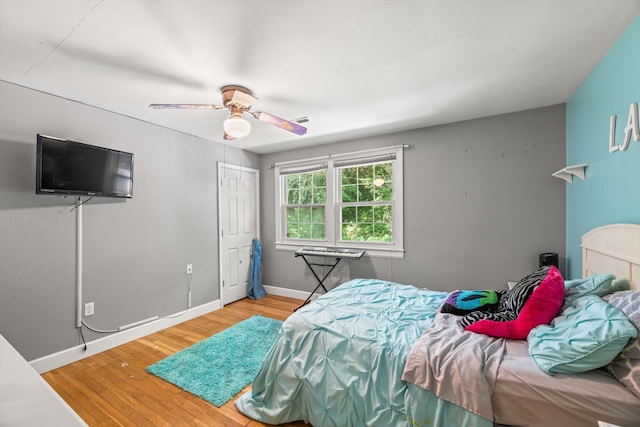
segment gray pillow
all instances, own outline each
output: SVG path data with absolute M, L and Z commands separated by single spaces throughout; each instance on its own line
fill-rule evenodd
M 622 351 L 607 367 L 610 372 L 624 385 L 633 393 L 640 398 L 640 335 L 636 338 L 631 340 Z M 615 292 L 602 298 L 611 305 L 623 312 L 640 332 L 640 290 Z
M 629 282 L 625 279 L 616 279 L 613 274 L 597 274 L 584 278 L 565 281 L 565 307 L 569 306 L 579 297 L 590 294 L 602 297 L 613 292 L 627 290 L 629 289 Z

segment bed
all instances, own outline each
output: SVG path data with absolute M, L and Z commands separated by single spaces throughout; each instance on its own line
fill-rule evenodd
M 236 402 L 237 410 L 254 419 L 270 425 L 303 420 L 315 426 L 453 426 L 490 427 L 495 425 L 522 426 L 596 426 L 599 420 L 622 426 L 640 426 L 640 390 L 634 389 L 634 373 L 622 378 L 614 366 L 626 368 L 630 362 L 640 365 L 640 348 L 637 325 L 632 318 L 638 306 L 625 313 L 629 301 L 640 301 L 640 225 L 618 224 L 599 228 L 583 235 L 583 279 L 561 282 L 562 292 L 554 318 L 532 329 L 527 339 L 508 339 L 465 330 L 460 324 L 460 316 L 441 312 L 450 293 L 417 288 L 413 286 L 373 279 L 359 279 L 346 282 L 297 311 L 284 322 L 279 337 L 266 356 L 249 392 L 242 395 Z M 540 301 L 541 289 L 551 281 L 547 279 L 536 287 L 521 312 L 531 309 L 536 298 Z

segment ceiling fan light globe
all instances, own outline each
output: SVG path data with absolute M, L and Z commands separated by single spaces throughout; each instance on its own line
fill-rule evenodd
M 235 138 L 241 138 L 247 136 L 251 130 L 251 126 L 249 122 L 240 117 L 231 116 L 224 121 L 224 131 L 229 135 Z

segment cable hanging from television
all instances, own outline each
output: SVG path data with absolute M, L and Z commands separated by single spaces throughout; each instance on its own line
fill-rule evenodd
M 86 200 L 81 202 L 81 197 L 78 197 L 74 204 L 74 205 L 70 210 L 70 212 L 72 212 L 77 209 L 81 206 L 93 199 L 96 196 L 91 196 Z

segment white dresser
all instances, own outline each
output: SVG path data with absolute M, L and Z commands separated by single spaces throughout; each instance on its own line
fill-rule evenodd
M 5 427 L 60 426 L 70 427 L 87 425 L 9 343 L 4 337 L 0 334 L 0 426 Z

